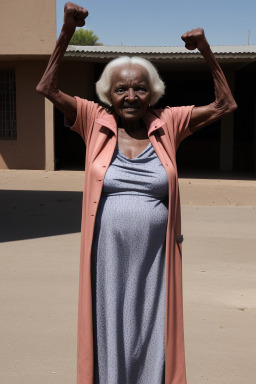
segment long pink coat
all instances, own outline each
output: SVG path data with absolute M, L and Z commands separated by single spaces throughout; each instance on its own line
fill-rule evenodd
M 193 106 L 160 109 L 144 114 L 144 121 L 148 129 L 148 137 L 168 175 L 169 187 L 169 195 L 168 218 L 166 237 L 165 313 L 165 384 L 186 384 L 186 377 L 184 343 L 182 287 L 182 243 L 177 242 L 181 232 L 181 220 L 180 201 L 176 160 L 176 151 L 181 141 L 192 133 L 188 128 Z M 82 137 L 86 146 L 86 166 L 81 229 L 81 245 L 78 310 L 77 384 L 94 384 L 93 374 L 94 368 L 92 301 L 91 280 L 91 250 L 93 238 L 95 219 L 103 185 L 103 180 L 113 155 L 117 139 L 117 116 L 110 114 L 96 103 L 76 97 L 77 101 L 77 117 L 75 123 L 71 129 L 79 133 Z

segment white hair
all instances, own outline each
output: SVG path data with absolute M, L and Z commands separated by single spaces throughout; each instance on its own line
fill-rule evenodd
M 132 57 L 124 56 L 112 60 L 106 65 L 102 73 L 100 78 L 96 84 L 96 91 L 99 98 L 102 102 L 106 104 L 111 105 L 111 101 L 109 97 L 109 93 L 111 88 L 111 77 L 114 70 L 118 67 L 128 64 L 134 64 L 142 66 L 148 72 L 149 78 L 149 84 L 151 92 L 151 97 L 150 104 L 152 105 L 156 104 L 159 99 L 163 96 L 165 89 L 165 84 L 161 79 L 156 69 L 153 64 L 149 61 L 143 58 L 134 56 Z

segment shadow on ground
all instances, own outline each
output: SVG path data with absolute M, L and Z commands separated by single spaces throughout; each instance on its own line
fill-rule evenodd
M 0 190 L 0 242 L 4 242 L 43 237 L 59 235 L 71 233 L 80 232 L 81 222 L 82 200 L 82 192 L 58 191 L 30 191 L 8 190 Z

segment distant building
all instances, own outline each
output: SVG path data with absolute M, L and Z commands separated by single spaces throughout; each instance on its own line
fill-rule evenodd
M 53 109 L 52 104 L 36 93 L 35 88 L 46 66 L 56 41 L 56 6 L 55 1 L 51 0 L 38 1 L 32 0 L 13 1 L 1 0 L 0 27 L 0 152 L 0 168 L 19 169 L 54 169 L 53 128 L 54 124 L 53 117 Z
M 14 1 L 2 0 L 5 6 L 0 15 L 0 28 L 1 32 L 0 53 L 0 168 L 21 169 L 80 169 L 84 167 L 85 148 L 81 138 L 64 126 L 62 113 L 53 107 L 51 103 L 35 92 L 35 88 L 45 69 L 56 40 L 56 1 L 48 0 L 41 2 L 33 0 Z M 238 111 L 188 137 L 180 146 L 177 153 L 178 168 L 183 172 L 200 173 L 238 172 L 253 175 L 256 171 L 256 100 L 255 96 L 256 82 L 256 46 L 212 46 L 213 52 L 225 73 L 238 105 Z M 212 77 L 200 53 L 186 50 L 182 47 L 116 47 L 108 46 L 76 47 L 70 46 L 66 53 L 61 70 L 59 85 L 64 92 L 97 101 L 95 90 L 95 83 L 100 75 L 105 64 L 110 60 L 121 55 L 135 55 L 147 58 L 155 64 L 166 84 L 166 95 L 159 101 L 159 106 L 192 105 L 204 105 L 214 100 L 214 91 Z

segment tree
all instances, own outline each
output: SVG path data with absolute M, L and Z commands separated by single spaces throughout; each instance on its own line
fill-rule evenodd
M 94 34 L 92 30 L 89 30 L 81 28 L 75 32 L 70 41 L 69 45 L 75 45 L 88 46 L 99 45 L 103 45 L 102 43 L 98 43 L 98 36 Z

